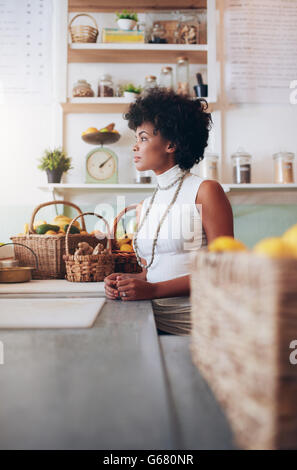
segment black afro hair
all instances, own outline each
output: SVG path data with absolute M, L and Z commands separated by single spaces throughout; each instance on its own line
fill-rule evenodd
M 180 95 L 162 88 L 154 87 L 137 98 L 130 106 L 128 112 L 123 116 L 128 122 L 129 129 L 135 130 L 145 122 L 153 123 L 155 131 L 159 131 L 162 137 L 174 144 L 175 148 L 175 161 L 181 169 L 188 170 L 204 158 L 204 151 L 208 141 L 209 132 L 212 123 L 211 114 L 206 111 L 208 107 L 207 102 L 202 99 L 193 99 L 189 97 Z

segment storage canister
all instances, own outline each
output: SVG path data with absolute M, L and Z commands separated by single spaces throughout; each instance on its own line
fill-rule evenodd
M 109 74 L 105 74 L 100 77 L 98 88 L 98 97 L 113 97 L 114 95 L 113 83 L 110 75 Z
M 217 154 L 213 153 L 205 153 L 204 159 L 199 163 L 199 173 L 202 178 L 210 179 L 213 180 L 217 180 L 219 179 L 218 170 L 218 163 L 219 157 Z
M 160 87 L 163 87 L 167 89 L 168 90 L 172 90 L 173 88 L 173 76 L 172 67 L 168 66 L 161 68 L 160 83 Z
M 92 89 L 90 84 L 85 80 L 78 80 L 74 85 L 72 93 L 73 98 L 74 97 L 94 97 L 94 92 Z
M 188 58 L 183 56 L 184 57 L 179 57 L 177 60 L 176 73 L 177 87 L 177 93 L 181 95 L 189 95 L 189 62 Z
M 150 75 L 145 77 L 144 91 L 146 91 L 153 87 L 157 86 L 157 81 L 156 76 L 152 75 Z
M 294 153 L 290 152 L 280 152 L 273 154 L 274 164 L 274 182 L 281 184 L 294 183 L 293 163 L 294 157 Z
M 251 155 L 246 152 L 241 148 L 239 148 L 236 153 L 231 155 L 233 167 L 233 183 L 238 184 L 243 184 L 251 182 Z

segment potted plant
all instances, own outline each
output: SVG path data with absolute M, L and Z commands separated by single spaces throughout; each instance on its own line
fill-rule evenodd
M 131 12 L 127 10 L 123 10 L 121 13 L 117 12 L 116 15 L 117 19 L 117 23 L 120 29 L 125 30 L 132 30 L 135 26 L 138 20 L 138 18 L 137 13 Z
M 140 86 L 137 87 L 132 84 L 133 83 L 129 83 L 127 84 L 122 86 L 122 92 L 125 98 L 135 99 L 142 91 L 142 87 Z
M 43 156 L 39 159 L 40 163 L 37 168 L 47 173 L 48 183 L 60 183 L 62 174 L 72 168 L 71 165 L 71 158 L 67 156 L 66 152 L 60 148 L 56 148 L 52 150 L 45 150 Z

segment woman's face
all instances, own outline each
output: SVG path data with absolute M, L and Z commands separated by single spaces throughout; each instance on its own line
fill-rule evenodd
M 152 123 L 144 123 L 136 129 L 136 142 L 133 148 L 134 156 L 134 161 L 137 171 L 153 170 L 156 174 L 161 173 L 175 164 L 174 159 L 174 149 L 170 146 L 170 142 L 162 137 L 158 131 L 154 136 L 154 127 Z

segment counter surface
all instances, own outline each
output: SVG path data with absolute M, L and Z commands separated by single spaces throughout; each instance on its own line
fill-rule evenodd
M 0 366 L 1 381 L 0 434 L 0 449 L 168 449 L 219 449 L 232 448 L 230 429 L 221 410 L 199 372 L 191 363 L 188 337 L 157 336 L 151 301 L 122 302 L 107 300 L 92 329 L 74 329 L 0 330 L 0 337 L 4 350 L 4 364 Z

